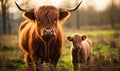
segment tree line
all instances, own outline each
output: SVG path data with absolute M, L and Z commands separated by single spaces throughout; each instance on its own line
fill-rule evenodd
M 117 26 L 120 26 L 120 4 L 115 4 L 113 0 L 111 0 L 111 1 L 107 7 L 103 10 L 102 11 L 98 11 L 94 8 L 95 7 L 90 5 L 87 9 L 83 8 L 80 8 L 77 12 L 76 10 L 76 14 L 72 14 L 72 18 L 71 16 L 68 21 L 65 25 L 65 26 L 69 28 L 73 28 L 80 29 L 81 27 L 87 25 L 85 26 L 90 26 L 95 25 L 99 27 L 100 24 L 100 26 L 103 25 L 110 25 L 111 27 L 111 28 L 115 29 L 119 29 L 120 27 Z
M 75 14 L 71 14 L 71 16 L 67 21 L 65 25 L 64 23 L 64 27 L 69 28 L 74 28 L 79 29 L 83 26 L 87 25 L 88 26 L 94 25 L 98 25 L 99 28 L 99 25 L 110 25 L 112 29 L 113 28 L 116 28 L 116 24 L 118 28 L 118 24 L 120 27 L 120 4 L 115 4 L 113 0 L 111 0 L 110 4 L 107 7 L 107 8 L 101 11 L 97 11 L 94 7 L 95 6 L 89 6 L 86 10 L 85 8 L 81 8 L 75 12 L 73 13 Z M 10 5 L 14 3 L 10 0 L 0 0 L 1 9 L 0 10 L 0 34 L 8 34 L 15 33 L 19 32 L 17 31 L 20 24 L 20 22 L 24 20 L 22 17 L 22 16 L 20 12 L 18 13 L 11 13 L 9 9 L 13 6 Z M 29 4 L 28 0 L 25 0 L 24 2 L 20 4 L 23 8 L 23 6 L 28 6 Z M 66 7 L 68 7 L 71 5 L 69 4 L 65 4 Z M 78 0 L 76 0 L 76 4 L 78 4 Z M 19 16 L 16 18 L 14 17 Z

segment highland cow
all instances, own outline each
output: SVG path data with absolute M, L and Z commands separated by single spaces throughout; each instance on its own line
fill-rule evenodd
M 71 12 L 77 10 L 80 5 L 83 2 L 81 2 L 74 8 L 67 8 L 65 9 L 61 8 L 57 8 L 53 6 L 42 6 L 30 9 L 25 9 L 21 8 L 15 1 L 15 3 L 19 10 L 23 11 L 24 13 L 23 15 L 26 20 L 23 22 L 22 23 L 19 28 L 19 43 L 20 47 L 24 52 L 24 59 L 26 63 L 27 67 L 27 69 L 31 68 L 31 70 L 33 66 L 33 62 L 36 66 L 36 70 L 39 70 L 39 65 L 45 63 L 49 63 L 55 67 L 56 68 L 57 63 L 61 55 L 61 50 L 63 42 L 63 34 L 61 24 L 69 17 L 70 13 Z M 32 69 L 31 71 L 33 71 Z
M 79 63 L 80 65 L 81 66 L 84 68 L 85 68 L 86 64 L 87 66 L 90 61 L 92 50 L 92 43 L 88 38 L 87 40 L 87 35 L 82 35 L 77 33 L 72 36 L 67 36 L 67 40 L 71 41 L 73 46 L 71 48 L 72 59 L 72 63 L 74 67 L 74 71 L 80 71 Z

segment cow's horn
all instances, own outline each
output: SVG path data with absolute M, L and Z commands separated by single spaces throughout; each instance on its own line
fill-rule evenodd
M 81 1 L 75 8 L 71 8 L 61 9 L 63 10 L 67 10 L 71 12 L 77 10 L 81 4 L 83 2 Z
M 29 11 L 34 11 L 34 8 L 29 9 L 25 9 L 21 8 L 15 1 L 15 3 L 19 10 L 24 12 Z

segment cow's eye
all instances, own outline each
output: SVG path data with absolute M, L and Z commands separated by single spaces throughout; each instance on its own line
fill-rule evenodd
M 57 23 L 56 19 L 54 22 L 55 23 Z
M 55 18 L 54 23 L 57 23 L 57 19 L 56 20 Z
M 39 24 L 42 22 L 38 21 L 38 25 Z
M 40 20 L 38 20 L 38 24 L 41 24 L 43 22 Z

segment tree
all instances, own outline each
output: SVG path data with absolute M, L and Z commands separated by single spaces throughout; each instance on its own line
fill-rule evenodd
M 2 15 L 2 20 L 3 30 L 3 34 L 6 34 L 7 32 L 7 26 L 9 26 L 9 30 L 10 30 L 11 30 L 10 23 L 10 21 L 7 25 L 7 19 L 9 20 L 9 11 L 8 10 L 10 6 L 9 1 L 11 0 L 0 0 L 1 2 Z M 12 32 L 10 31 L 9 31 L 9 33 Z M 7 15 L 8 13 L 8 17 Z M 7 18 L 6 18 L 6 17 L 7 17 Z
M 115 6 L 113 2 L 113 0 L 111 0 L 111 6 L 110 11 L 110 15 L 111 19 L 110 17 L 111 23 L 112 28 L 114 28 L 114 6 Z
M 6 5 L 8 0 L 1 0 L 2 13 L 2 18 L 3 30 L 4 35 L 6 32 Z
M 118 5 L 112 0 L 111 1 L 106 10 L 108 19 L 108 21 L 111 25 L 112 28 L 115 29 L 115 24 L 120 23 L 120 19 L 119 21 L 120 15 L 120 10 L 119 5 Z
M 13 25 L 11 28 L 12 23 L 11 25 L 11 19 L 14 17 L 10 17 L 11 15 L 10 11 L 9 10 L 10 7 L 12 7 L 12 4 L 10 4 L 14 2 L 11 0 L 0 0 L 1 4 L 1 8 L 2 16 L 2 29 L 3 33 L 2 31 L 3 34 L 8 34 L 6 33 L 11 34 L 11 32 Z M 28 0 L 25 1 L 20 4 L 20 5 L 27 6 L 29 2 Z
M 79 29 L 80 27 L 80 19 L 79 10 L 77 10 L 76 13 L 76 28 Z M 76 0 L 76 6 L 78 4 L 78 0 Z

